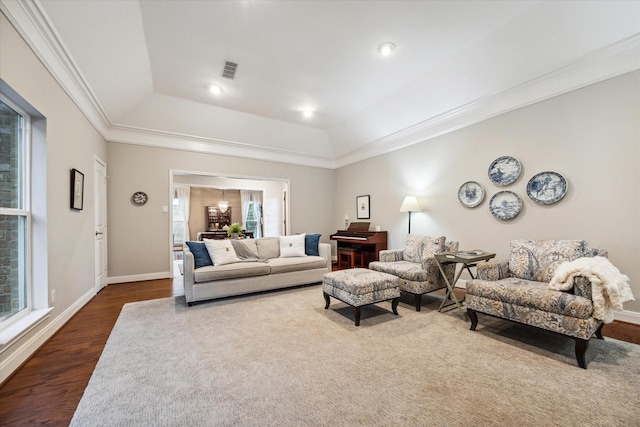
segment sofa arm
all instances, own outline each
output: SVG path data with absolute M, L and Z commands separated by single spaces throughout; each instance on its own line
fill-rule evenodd
M 189 249 L 189 247 L 185 244 L 183 244 L 183 282 L 185 294 L 185 298 L 188 303 L 193 301 L 193 295 L 194 275 L 195 265 L 193 253 Z
M 422 269 L 426 271 L 430 274 L 431 279 L 428 281 L 434 281 L 439 284 L 440 287 L 446 287 L 446 282 L 443 277 L 439 267 L 437 261 L 433 255 L 428 255 L 423 257 L 421 261 Z M 442 265 L 442 269 L 449 283 L 453 283 L 455 273 L 456 269 L 456 263 Z
M 403 251 L 404 250 L 401 249 L 397 250 L 381 250 L 379 253 L 379 261 L 382 262 L 393 262 L 402 261 L 403 259 Z
M 490 260 L 488 261 L 477 264 L 477 271 L 476 278 L 484 280 L 494 281 L 503 279 L 509 277 L 508 269 L 509 265 L 508 260 Z
M 325 259 L 327 263 L 326 265 L 327 267 L 327 271 L 331 271 L 331 267 L 332 263 L 331 258 L 331 245 L 328 243 L 319 243 L 318 249 L 319 255 Z

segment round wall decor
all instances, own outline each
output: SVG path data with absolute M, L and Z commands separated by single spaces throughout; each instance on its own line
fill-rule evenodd
M 141 191 L 138 191 L 133 194 L 131 199 L 133 203 L 137 204 L 138 205 L 143 205 L 148 201 L 148 197 L 147 194 Z
M 534 202 L 541 204 L 552 204 L 562 199 L 566 193 L 567 189 L 567 182 L 561 174 L 550 171 L 545 171 L 534 175 L 529 181 L 526 188 L 527 194 Z
M 513 157 L 509 156 L 502 156 L 493 161 L 490 166 L 488 172 L 489 177 L 494 184 L 501 186 L 505 186 L 511 184 L 516 181 L 520 174 L 521 170 L 521 165 L 519 161 Z
M 490 199 L 489 208 L 492 215 L 501 220 L 508 220 L 517 216 L 520 212 L 523 203 L 520 197 L 515 193 L 511 191 L 501 191 L 497 193 Z
M 458 198 L 462 205 L 470 208 L 475 207 L 481 204 L 485 196 L 485 192 L 482 186 L 478 182 L 472 181 L 468 181 L 461 185 L 458 191 Z

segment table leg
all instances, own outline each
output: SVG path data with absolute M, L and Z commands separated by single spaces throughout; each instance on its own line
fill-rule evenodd
M 466 320 L 466 313 L 462 309 L 462 301 L 458 300 L 455 294 L 454 289 L 455 286 L 464 269 L 464 267 L 459 270 L 454 276 L 453 283 L 449 282 L 440 262 L 438 262 L 438 266 L 442 276 L 445 282 L 447 289 L 445 296 L 439 307 L 438 311 L 441 312 L 443 308 L 450 307 L 448 306 L 456 305 L 460 313 L 464 315 Z M 453 301 L 449 304 L 445 305 L 447 301 Z M 468 266 L 464 266 L 468 268 Z

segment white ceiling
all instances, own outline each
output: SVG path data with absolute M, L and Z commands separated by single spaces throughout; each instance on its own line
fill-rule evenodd
M 39 0 L 32 9 L 38 10 L 57 36 L 64 55 L 69 58 L 106 123 L 103 132 L 109 140 L 215 152 L 330 167 L 339 166 L 426 139 L 491 116 L 640 67 L 640 2 L 628 1 L 238 1 Z M 235 80 L 223 79 L 221 75 L 225 60 L 239 63 Z M 377 46 L 387 40 L 396 44 L 396 51 L 386 58 L 377 54 Z M 219 84 L 225 92 L 215 97 L 207 89 L 210 84 Z M 307 107 L 317 112 L 308 120 L 299 113 Z

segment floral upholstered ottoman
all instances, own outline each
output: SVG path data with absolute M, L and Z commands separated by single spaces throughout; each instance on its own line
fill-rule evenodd
M 400 282 L 399 278 L 390 274 L 375 271 L 362 268 L 353 268 L 324 274 L 323 283 L 323 292 L 326 303 L 324 308 L 328 310 L 330 303 L 330 296 L 354 307 L 355 315 L 355 326 L 359 326 L 360 320 L 360 307 L 388 300 L 392 300 L 392 310 L 395 315 L 398 315 L 397 306 L 399 302 L 400 294 L 399 286 Z

